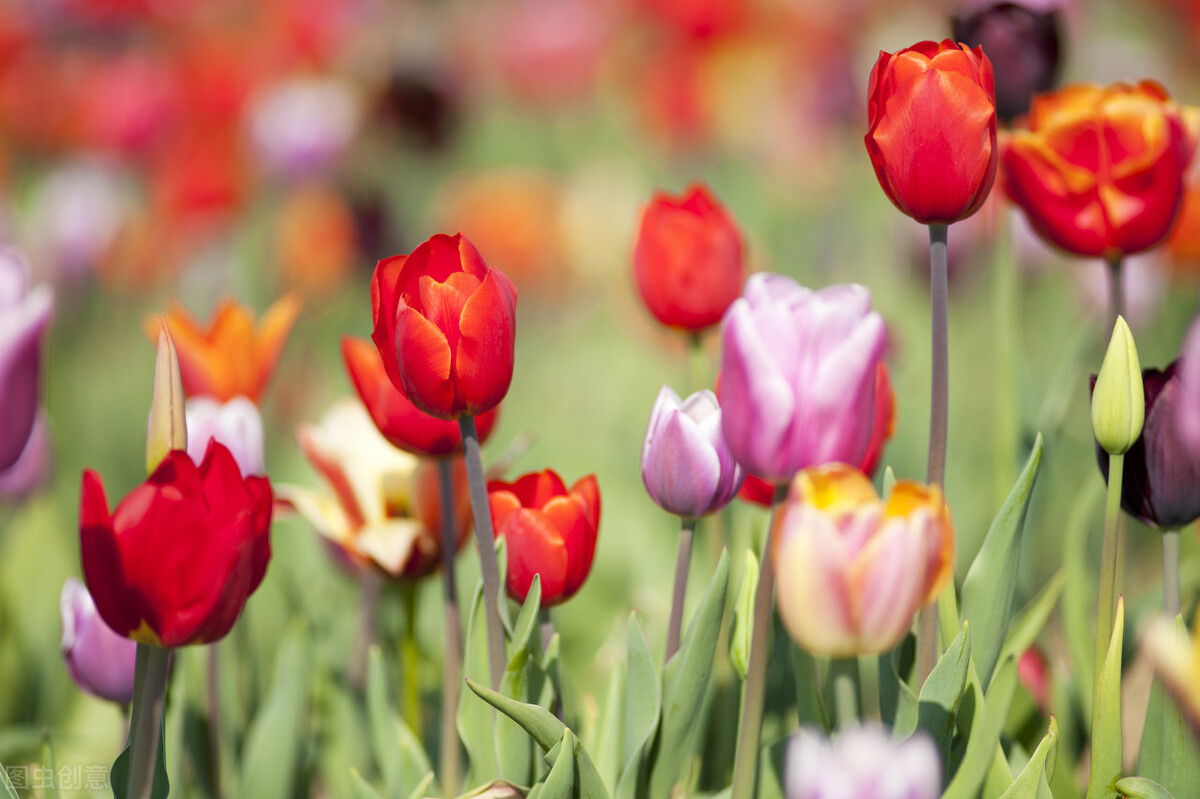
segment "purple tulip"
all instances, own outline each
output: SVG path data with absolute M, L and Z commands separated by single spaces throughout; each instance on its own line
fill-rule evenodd
M 42 487 L 49 478 L 52 450 L 48 426 L 43 410 L 36 416 L 34 426 L 23 450 L 14 464 L 5 470 L 0 470 L 0 498 L 20 500 Z
M 941 793 L 941 766 L 936 748 L 931 739 L 921 733 L 898 743 L 880 726 L 863 726 L 840 731 L 832 741 L 809 729 L 802 729 L 792 737 L 788 748 L 786 771 L 786 799 L 937 799 Z
M 697 392 L 682 402 L 672 389 L 664 385 L 654 404 L 642 450 L 642 475 L 645 486 L 652 499 L 665 510 L 680 517 L 694 519 L 719 510 L 735 497 L 744 479 L 744 473 L 732 455 L 723 437 L 721 423 L 722 413 L 716 396 L 709 390 Z
M 264 437 L 262 421 L 257 407 L 246 397 L 238 396 L 223 404 L 207 396 L 190 398 L 186 405 L 186 425 L 188 433 L 188 454 L 197 465 L 203 460 L 209 441 L 214 439 L 228 448 L 238 465 L 243 477 L 265 474 Z
M 41 363 L 41 341 L 53 311 L 53 295 L 47 286 L 28 290 L 28 267 L 23 257 L 13 249 L 0 249 L 0 471 L 9 469 L 20 457 L 32 432 L 38 409 Z
M 1185 399 L 1177 404 L 1176 411 L 1180 432 L 1192 447 L 1200 449 L 1200 316 L 1189 327 L 1178 363 L 1178 379 Z
M 131 701 L 134 690 L 134 674 L 137 642 L 121 636 L 110 628 L 99 615 L 92 597 L 83 583 L 74 577 L 68 577 L 61 596 L 60 605 L 62 624 L 61 650 L 68 672 L 81 689 L 97 697 L 124 704 Z
M 886 328 L 879 314 L 870 310 L 870 293 L 864 286 L 844 284 L 813 292 L 783 275 L 760 273 L 749 277 L 743 295 L 728 310 L 723 327 L 722 376 L 723 433 L 734 456 L 748 472 L 773 480 L 787 480 L 803 468 L 834 462 L 860 464 L 871 436 L 874 413 L 876 371 L 886 343 Z

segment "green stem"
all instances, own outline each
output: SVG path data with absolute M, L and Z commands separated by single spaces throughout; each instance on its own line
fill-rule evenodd
M 674 578 L 674 585 L 664 661 L 669 661 L 679 648 L 683 611 L 696 519 L 681 519 L 681 525 L 678 543 L 677 560 Z
M 688 335 L 688 363 L 690 386 L 690 392 L 696 392 L 708 386 L 707 377 L 708 365 L 706 361 L 700 334 L 693 332 Z
M 418 740 L 423 740 L 423 728 L 420 696 L 419 673 L 420 656 L 417 644 L 416 626 L 417 584 L 411 581 L 400 582 L 400 589 L 405 613 L 405 629 L 401 643 L 401 660 L 404 677 L 405 716 L 410 728 Z
M 499 581 L 497 560 L 495 552 L 495 540 L 480 449 L 480 445 L 474 418 L 468 414 L 459 418 L 460 431 L 463 443 L 477 546 L 480 558 L 488 636 L 489 672 L 492 690 L 498 690 L 505 670 L 505 647 L 499 607 Z
M 220 762 L 221 746 L 220 681 L 219 677 L 220 663 L 219 649 L 220 641 L 215 641 L 208 646 L 207 679 L 208 726 L 210 750 L 210 776 L 213 799 L 222 799 Z
M 731 799 L 754 799 L 759 756 L 772 607 L 774 579 L 773 563 L 770 554 L 771 531 L 787 491 L 787 483 L 777 486 L 772 515 L 772 527 L 768 531 L 760 562 L 760 572 L 755 594 L 751 641 L 735 755 Z
M 130 731 L 130 765 L 127 799 L 147 799 L 151 796 L 169 672 L 170 650 L 162 647 L 138 643 L 135 665 L 135 686 Z
M 1180 613 L 1180 535 L 1179 530 L 1170 530 L 1162 532 L 1163 563 L 1164 611 L 1169 621 L 1173 619 Z
M 1097 608 L 1097 618 L 1094 653 L 1093 692 L 1093 713 L 1092 728 L 1094 732 L 1097 728 L 1098 686 L 1109 646 L 1115 615 L 1117 594 L 1116 587 L 1120 526 L 1121 502 L 1124 454 L 1109 454 L 1109 465 L 1104 534 L 1102 547 Z
M 461 762 L 456 724 L 456 719 L 461 690 L 461 626 L 454 571 L 457 540 L 452 463 L 449 458 L 438 459 L 442 524 L 441 561 L 445 617 L 444 621 L 446 642 L 443 667 L 443 694 L 441 728 L 440 780 L 444 796 L 453 797 L 459 794 Z
M 1110 334 L 1115 327 L 1117 317 L 1124 315 L 1124 293 L 1122 277 L 1122 260 L 1120 255 L 1107 259 L 1110 288 L 1110 309 L 1108 331 Z
M 830 664 L 838 729 L 845 729 L 858 723 L 859 719 L 858 688 L 858 659 L 852 656 L 834 658 Z
M 373 569 L 362 572 L 359 579 L 360 593 L 359 626 L 347 671 L 348 684 L 361 691 L 365 683 L 367 660 L 370 647 L 375 642 L 378 610 L 378 606 L 383 584 L 381 576 Z

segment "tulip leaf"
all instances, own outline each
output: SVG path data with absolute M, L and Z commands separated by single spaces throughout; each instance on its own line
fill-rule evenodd
M 166 713 L 164 712 L 158 730 L 159 741 L 156 752 L 150 799 L 165 799 L 169 793 L 169 783 L 165 760 L 166 745 L 165 734 Z M 131 750 L 128 744 L 114 761 L 110 774 L 110 785 L 116 797 L 129 795 L 129 772 L 131 765 Z M 169 657 L 169 651 L 163 650 L 143 644 L 138 644 L 137 651 L 138 668 L 136 669 L 134 706 L 137 706 L 142 681 L 145 677 L 146 667 L 143 665 L 153 659 Z M 164 661 L 158 664 L 165 669 L 168 661 Z
M 413 788 L 411 792 L 407 795 L 406 799 L 421 799 L 426 796 L 429 789 L 433 783 L 435 778 L 433 772 L 428 772 Z
M 1054 771 L 1058 745 L 1058 726 L 1055 717 L 1051 716 L 1048 730 L 1030 759 L 1009 788 L 1001 795 L 1000 799 L 1037 799 L 1043 786 Z
M 541 664 L 543 679 L 540 694 L 537 698 L 537 703 L 544 707 L 553 711 L 555 702 L 561 694 L 560 659 L 561 640 L 560 636 L 556 631 L 551 637 L 545 649 Z
M 39 799 L 58 799 L 60 795 L 58 783 L 58 773 L 56 768 L 53 745 L 48 731 L 44 731 L 42 737 L 41 753 L 42 757 L 42 774 L 49 776 L 48 785 L 43 786 L 39 795 Z
M 1017 683 L 1015 661 L 1009 656 L 1001 661 L 985 698 L 978 676 L 972 669 L 968 679 L 969 690 L 965 693 L 962 702 L 971 704 L 969 731 L 965 750 L 960 764 L 941 799 L 974 799 L 985 780 L 991 767 Z
M 958 706 L 966 689 L 972 650 L 972 637 L 969 632 L 969 623 L 964 621 L 958 634 L 932 670 L 920 691 L 917 715 L 917 727 L 929 733 L 937 747 L 942 763 L 947 761 L 951 742 L 954 734 Z
M 793 644 L 790 648 L 791 663 L 795 684 L 799 724 L 815 726 L 825 730 L 830 728 L 822 696 L 817 683 L 815 659 L 811 653 Z
M 663 671 L 662 721 L 655 755 L 650 773 L 649 797 L 667 797 L 675 794 L 673 789 L 682 767 L 690 758 L 701 723 L 704 700 L 712 673 L 726 598 L 729 576 L 728 552 L 722 551 L 719 562 L 705 594 L 693 616 L 679 650 L 667 663 Z
M 1088 480 L 1076 499 L 1066 523 L 1063 559 L 1066 583 L 1060 609 L 1061 625 L 1067 645 L 1076 696 L 1081 710 L 1084 729 L 1091 725 L 1094 676 L 1093 630 L 1095 621 L 1093 605 L 1097 594 L 1095 573 L 1098 567 L 1088 561 L 1088 531 L 1096 529 L 1100 514 L 1103 480 Z
M 566 731 L 565 725 L 546 709 L 536 705 L 518 702 L 491 690 L 473 680 L 467 679 L 467 686 L 483 700 L 515 721 L 544 749 L 551 750 Z M 608 799 L 609 795 L 591 759 L 583 747 L 576 747 L 576 763 L 581 799 Z
M 733 617 L 730 636 L 729 654 L 732 665 L 739 678 L 745 680 L 752 636 L 754 599 L 759 575 L 759 563 L 754 551 L 747 549 L 741 582 L 733 606 Z
M 350 780 L 354 799 L 384 799 L 384 797 L 371 786 L 361 775 L 357 769 L 351 767 L 350 772 Z
M 8 775 L 7 769 L 0 763 L 0 799 L 19 799 L 18 795 Z
M 1092 727 L 1091 754 L 1087 799 L 1109 799 L 1116 795 L 1115 783 L 1122 777 L 1122 745 L 1120 693 L 1122 651 L 1124 627 L 1124 610 L 1123 599 L 1118 597 L 1117 606 L 1107 652 L 1097 686 Z
M 907 739 L 915 730 L 918 718 L 918 696 L 903 678 L 900 663 L 904 661 L 912 661 L 915 640 L 911 634 L 905 636 L 891 652 L 884 653 L 879 656 L 881 715 L 884 721 L 890 724 L 894 737 L 899 740 Z
M 543 683 L 537 662 L 531 651 L 541 599 L 540 575 L 535 575 L 523 606 L 513 627 L 513 637 L 508 646 L 509 661 L 501 681 L 500 692 L 510 698 L 526 702 L 539 700 Z M 530 739 L 516 723 L 506 718 L 496 718 L 495 723 L 495 741 L 500 777 L 519 784 L 531 784 L 534 780 L 534 755 Z
M 1042 437 L 1039 433 L 1024 467 L 1013 488 L 992 522 L 981 548 L 971 565 L 962 587 L 962 617 L 970 622 L 974 633 L 973 654 L 977 671 L 983 685 L 989 683 L 1007 633 L 1017 581 L 1023 528 L 1032 492 L 1039 470 L 1043 449 Z
M 273 687 L 248 730 L 241 757 L 241 783 L 235 795 L 252 796 L 261 799 L 285 799 L 293 795 L 293 785 L 298 768 L 308 714 L 308 658 L 303 628 L 293 627 L 285 638 L 276 658 Z
M 577 740 L 568 728 L 563 734 L 563 738 L 556 747 L 558 751 L 553 765 L 541 785 L 541 790 L 538 795 L 544 799 L 571 799 L 575 795 L 576 785 L 576 763 L 575 744 Z
M 461 698 L 456 718 L 456 727 L 468 756 L 468 770 L 465 784 L 470 785 L 494 778 L 499 771 L 494 741 L 493 710 L 474 695 L 464 693 Z M 489 661 L 486 614 L 482 581 L 477 584 L 465 629 L 463 657 L 463 674 L 466 679 L 490 684 Z
M 1066 572 L 1060 569 L 1035 597 L 1028 602 L 1013 618 L 1010 622 L 1008 634 L 1001 651 L 1002 657 L 1011 655 L 1018 660 L 1034 642 L 1049 619 L 1066 584 Z
M 1116 782 L 1115 787 L 1119 795 L 1131 799 L 1175 799 L 1174 795 L 1160 784 L 1150 779 L 1140 776 L 1124 777 Z
M 616 784 L 616 796 L 620 799 L 632 799 L 643 796 L 649 775 L 647 762 L 658 726 L 661 704 L 659 675 L 645 638 L 637 621 L 636 613 L 630 613 L 628 625 L 628 643 L 625 703 L 619 778 Z
M 606 785 L 616 785 L 619 776 L 621 747 L 621 735 L 624 725 L 624 704 L 623 699 L 625 687 L 624 672 L 624 664 L 616 663 L 610 674 L 605 700 L 595 739 L 592 743 L 598 771 Z
M 1164 691 L 1160 680 L 1155 679 L 1150 696 L 1137 764 L 1137 771 L 1140 776 L 1154 781 L 1177 796 L 1182 796 L 1200 784 L 1200 748 L 1181 712 L 1178 702 Z M 1173 623 L 1180 636 L 1186 636 L 1187 632 L 1181 617 L 1177 615 Z
M 381 651 L 376 645 L 369 652 L 366 691 L 366 700 L 371 748 L 384 780 L 388 797 L 396 798 L 407 796 L 426 774 L 432 770 L 423 746 L 405 721 L 394 712 L 388 697 L 387 679 Z
M 497 598 L 499 614 L 505 635 L 511 637 L 513 633 L 513 622 L 511 617 L 507 592 L 507 558 L 506 539 L 502 536 L 495 539 L 495 548 L 498 576 L 498 594 Z

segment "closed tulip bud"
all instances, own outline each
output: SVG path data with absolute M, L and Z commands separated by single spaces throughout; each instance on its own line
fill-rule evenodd
M 1134 445 L 1141 433 L 1144 421 L 1145 403 L 1140 366 L 1136 347 L 1130 330 L 1122 317 L 1118 317 L 1112 336 L 1093 389 L 1091 403 L 1091 417 L 1094 436 L 1104 451 L 1110 454 L 1124 454 Z
M 20 457 L 32 433 L 39 406 L 42 340 L 53 313 L 54 297 L 47 287 L 28 288 L 28 267 L 23 257 L 12 249 L 0 249 L 0 471 L 10 468 Z
M 780 618 L 797 643 L 814 654 L 833 657 L 881 653 L 893 647 L 908 630 L 917 611 L 936 596 L 952 574 L 954 537 L 949 511 L 939 487 L 898 480 L 886 502 L 878 497 L 868 478 L 853 467 L 835 464 L 801 472 L 795 479 L 771 532 L 770 551 L 778 578 L 776 593 Z
M 379 261 L 372 278 L 373 338 L 391 382 L 420 410 L 438 419 L 453 420 L 465 415 L 477 416 L 497 406 L 506 394 L 512 379 L 514 353 L 516 288 L 502 272 L 488 268 L 477 250 L 464 236 L 436 235 L 410 253 Z
M 982 205 L 992 187 L 997 167 L 997 135 L 992 64 L 981 48 L 970 48 L 947 39 L 939 43 L 925 41 L 891 55 L 882 51 L 871 73 L 868 94 L 869 129 L 864 140 L 877 176 L 885 193 L 901 211 L 923 224 L 949 224 L 974 214 Z
M 812 730 L 803 728 L 793 736 L 788 746 L 786 776 L 786 799 L 933 799 L 941 795 L 942 768 L 936 746 L 924 732 L 899 742 L 887 731 L 875 724 L 841 730 L 831 740 Z
M 814 292 L 781 275 L 759 273 L 748 278 L 743 296 L 732 305 L 724 323 L 721 362 L 722 429 L 735 459 L 749 472 L 773 481 L 788 480 L 802 468 L 833 462 L 861 463 L 872 439 L 877 371 L 886 340 L 886 330 L 880 315 L 870 310 L 870 291 L 859 285 L 838 285 Z
M 177 352 L 167 324 L 160 321 L 158 332 L 155 368 L 151 404 L 147 429 L 146 460 L 147 473 L 152 473 L 171 450 L 185 450 L 187 446 L 187 434 L 185 401 Z
M 519 602 L 524 602 L 532 585 L 534 575 L 540 575 L 541 607 L 550 607 L 570 599 L 582 586 L 590 571 L 595 551 L 600 511 L 600 498 L 595 475 L 584 476 L 569 488 L 554 471 L 547 469 L 542 472 L 526 474 L 514 482 L 491 481 L 488 485 L 488 496 L 496 538 L 505 538 L 507 557 L 507 588 L 509 596 Z
M 186 402 L 187 452 L 194 462 L 201 463 L 210 441 L 215 440 L 226 446 L 236 461 L 243 476 L 262 475 L 266 473 L 265 464 L 263 424 L 258 408 L 245 397 L 235 397 L 224 404 L 209 397 L 194 397 Z
M 653 407 L 642 451 L 642 475 L 644 484 L 652 499 L 666 511 L 684 518 L 695 519 L 720 509 L 733 499 L 741 485 L 744 473 L 730 452 L 721 430 L 721 409 L 714 394 L 706 390 L 693 394 L 683 401 L 668 386 L 663 386 Z
M 656 193 L 642 215 L 634 259 L 634 274 L 639 293 L 653 317 L 668 327 L 697 332 L 717 323 L 741 291 L 744 273 L 742 237 L 732 218 L 703 185 L 695 184 L 679 198 L 660 192 Z
M 72 678 L 81 689 L 92 695 L 121 704 L 128 704 L 133 698 L 136 649 L 136 642 L 120 635 L 111 629 L 99 615 L 92 597 L 83 583 L 73 577 L 68 577 L 61 594 L 60 607 L 62 627 L 61 650 L 65 665 Z
M 1110 86 L 1074 85 L 1034 98 L 1027 129 L 1014 131 L 1003 141 L 1004 187 L 1011 200 L 1022 208 L 1032 227 L 1048 242 L 1074 255 L 1115 259 L 1156 246 L 1166 238 L 1178 214 L 1185 192 L 1184 177 L 1200 136 L 1200 109 L 1177 105 L 1159 84 L 1145 80 L 1135 86 L 1121 83 Z

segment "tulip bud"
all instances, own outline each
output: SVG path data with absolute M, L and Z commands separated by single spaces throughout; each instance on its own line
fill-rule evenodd
M 137 643 L 114 632 L 99 615 L 91 595 L 83 583 L 74 577 L 68 577 L 61 594 L 60 607 L 62 626 L 61 652 L 68 672 L 81 689 L 95 696 L 122 704 L 130 703 L 133 695 L 135 663 Z
M 883 728 L 872 724 L 842 730 L 831 740 L 810 729 L 803 728 L 793 736 L 788 748 L 786 777 L 787 799 L 881 799 L 887 797 L 910 799 L 937 799 L 941 794 L 942 769 L 936 747 L 925 733 L 919 733 L 903 741 L 897 741 Z
M 1122 455 L 1130 449 L 1141 435 L 1144 419 L 1145 405 L 1140 364 L 1133 337 L 1123 317 L 1118 318 L 1094 388 L 1091 405 L 1092 428 L 1097 441 L 1107 453 Z
M 197 465 L 202 461 L 210 441 L 215 440 L 225 445 L 233 456 L 243 477 L 265 474 L 264 436 L 261 416 L 257 407 L 247 398 L 240 396 L 223 403 L 209 397 L 195 397 L 188 400 L 186 406 L 187 453 Z
M 152 399 L 147 434 L 146 464 L 148 474 L 152 474 L 169 451 L 187 449 L 187 435 L 185 402 L 178 358 L 173 339 L 165 321 L 160 321 L 159 328 Z

